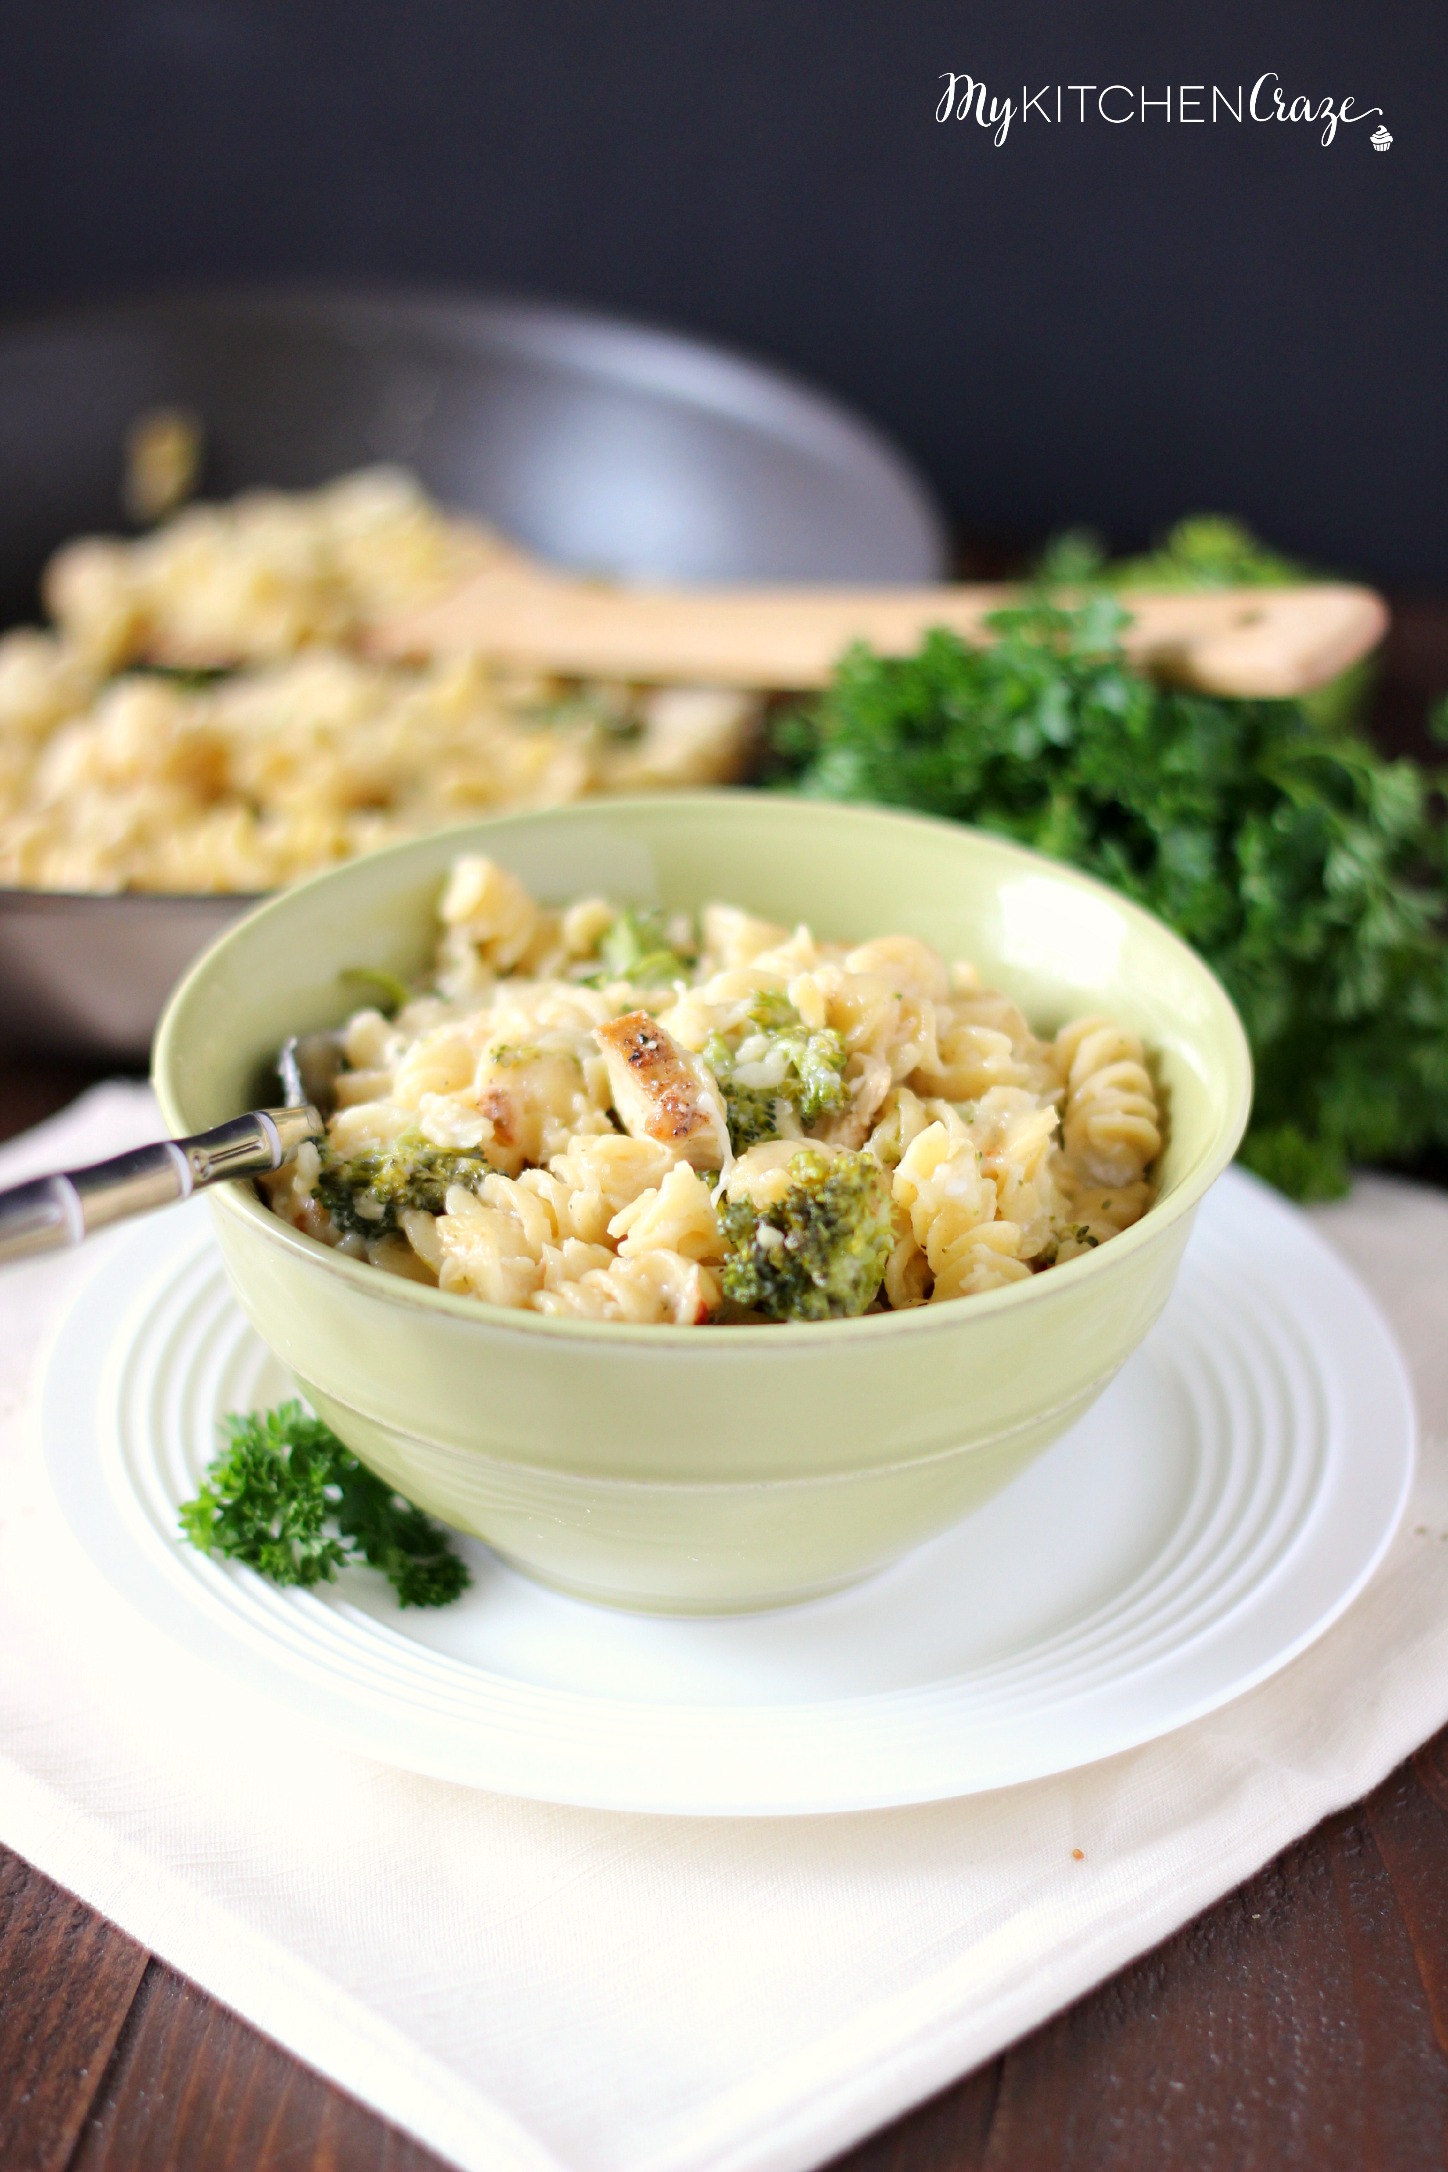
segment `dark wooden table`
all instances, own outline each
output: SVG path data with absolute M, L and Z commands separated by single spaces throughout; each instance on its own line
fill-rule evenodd
M 840 2160 L 847 2172 L 1376 2172 L 1417 2172 L 1448 2166 L 1448 1729 L 1362 1802 L 1336 1815 L 1172 1939 L 997 2059 Z M 0 2172 L 440 2172 L 439 2161 L 318 2077 L 17 1857 L 0 1848 Z M 1376 705 L 1375 731 L 1392 749 L 1425 755 L 1427 699 L 1448 688 L 1448 604 L 1399 602 Z M 73 1065 L 30 1063 L 0 1071 L 0 1138 L 63 1106 L 93 1075 Z

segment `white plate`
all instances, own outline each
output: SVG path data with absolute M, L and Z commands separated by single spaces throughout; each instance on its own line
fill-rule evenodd
M 292 1385 L 234 1307 L 199 1204 L 140 1225 L 82 1290 L 54 1348 L 42 1401 L 45 1460 L 63 1513 L 98 1569 L 157 1627 L 371 1757 L 470 1785 L 552 1800 L 629 1810 L 765 1814 L 852 1810 L 959 1796 L 1063 1771 L 1158 1737 L 1236 1696 L 1280 1667 L 1339 1616 L 1383 1555 L 1406 1498 L 1413 1462 L 1412 1399 L 1391 1335 L 1360 1286 L 1304 1219 L 1252 1180 L 1232 1171 L 1207 1199 L 1170 1307 L 1142 1349 L 1081 1423 L 981 1512 L 862 1587 L 803 1607 L 733 1619 L 657 1619 L 600 1610 L 538 1587 L 465 1540 L 477 1581 L 462 1603 L 436 1613 L 398 1610 L 381 1580 L 355 1570 L 321 1593 L 279 1592 L 248 1571 L 202 1557 L 177 1537 L 176 1505 L 194 1491 L 225 1410 L 277 1401 Z

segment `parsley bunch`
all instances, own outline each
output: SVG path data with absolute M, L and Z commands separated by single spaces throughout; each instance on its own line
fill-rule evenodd
M 1110 559 L 1100 538 L 1088 529 L 1070 530 L 1053 538 L 1036 566 L 1037 579 L 1045 586 L 1088 584 L 1138 592 L 1207 592 L 1235 587 L 1271 587 L 1323 578 L 1321 571 L 1287 557 L 1261 541 L 1242 521 L 1218 514 L 1195 514 L 1178 521 L 1151 551 L 1136 557 Z M 1374 660 L 1367 656 L 1304 697 L 1303 709 L 1317 722 L 1332 728 L 1360 721 L 1374 678 Z
M 997 646 L 978 650 L 939 630 L 910 658 L 888 661 L 856 647 L 814 708 L 782 719 L 773 733 L 779 781 L 808 794 L 912 809 L 989 828 L 1090 871 L 1158 914 L 1200 951 L 1224 981 L 1245 1021 L 1256 1064 L 1256 1097 L 1243 1160 L 1293 1196 L 1311 1199 L 1341 1194 L 1351 1161 L 1405 1161 L 1448 1142 L 1448 869 L 1441 783 L 1408 760 L 1387 761 L 1349 727 L 1312 718 L 1300 703 L 1228 700 L 1154 685 L 1127 665 L 1119 644 L 1125 613 L 1100 592 L 1072 609 L 1041 599 L 996 615 Z
M 441 1527 L 364 1467 L 326 1426 L 295 1400 L 265 1412 L 229 1415 L 222 1423 L 228 1444 L 211 1463 L 197 1497 L 180 1507 L 182 1533 L 200 1550 L 240 1561 L 279 1585 L 308 1588 L 334 1580 L 340 1566 L 360 1561 L 380 1570 L 392 1584 L 401 1606 L 442 1606 L 458 1598 L 470 1583 L 470 1572 Z

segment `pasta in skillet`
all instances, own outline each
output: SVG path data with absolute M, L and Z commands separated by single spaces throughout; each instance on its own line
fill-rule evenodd
M 456 862 L 444 894 L 433 985 L 391 1017 L 362 1009 L 344 1029 L 345 1067 L 327 1137 L 265 1183 L 271 1206 L 299 1228 L 379 1267 L 489 1302 L 566 1318 L 652 1323 L 834 1318 L 968 1297 L 1019 1281 L 1101 1244 L 1137 1220 L 1149 1205 L 1163 1131 L 1157 1094 L 1141 1043 L 1106 1018 L 1085 1017 L 1042 1039 L 1011 1000 L 911 936 L 885 936 L 851 947 L 766 922 L 731 904 L 708 905 L 695 925 L 588 899 L 558 912 L 543 908 L 495 861 L 470 856 Z
M 632 686 L 511 671 L 478 657 L 437 658 L 417 666 L 385 663 L 366 652 L 366 629 L 378 616 L 437 595 L 475 568 L 516 555 L 500 537 L 443 514 L 405 473 L 384 469 L 352 475 L 314 492 L 254 492 L 222 505 L 193 505 L 137 540 L 80 538 L 53 558 L 44 583 L 51 630 L 22 628 L 0 636 L 0 885 L 66 890 L 263 891 L 375 846 L 490 811 L 560 804 L 593 794 L 712 784 L 737 777 L 750 747 L 761 701 L 726 687 Z

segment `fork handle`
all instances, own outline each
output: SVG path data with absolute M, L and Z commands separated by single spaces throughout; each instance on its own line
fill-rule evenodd
M 219 1181 L 261 1175 L 276 1170 L 309 1138 L 320 1136 L 326 1128 L 315 1107 L 306 1106 L 253 1111 L 200 1134 L 145 1146 L 81 1168 L 49 1175 L 0 1191 L 0 1263 L 76 1245 L 92 1232 L 122 1219 L 187 1199 L 194 1191 Z

